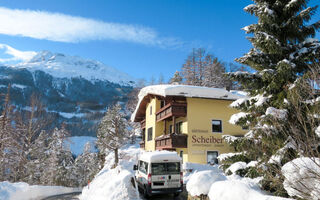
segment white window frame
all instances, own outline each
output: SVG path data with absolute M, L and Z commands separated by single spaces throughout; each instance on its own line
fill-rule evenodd
M 214 133 L 223 133 L 223 121 L 219 119 L 211 119 L 211 132 Z M 212 129 L 212 121 L 220 121 L 221 123 L 221 132 L 214 132 Z

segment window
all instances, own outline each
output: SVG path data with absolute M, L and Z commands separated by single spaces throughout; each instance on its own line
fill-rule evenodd
M 211 165 L 218 164 L 218 158 L 217 160 L 218 154 L 218 152 L 216 151 L 207 151 L 207 163 Z
M 220 120 L 212 120 L 212 132 L 217 132 L 222 133 L 222 121 Z
M 176 133 L 180 134 L 181 132 L 182 134 L 182 123 L 184 122 L 180 122 L 176 123 Z
M 174 162 L 170 163 L 152 163 L 151 166 L 151 174 L 154 175 L 159 175 L 176 174 L 180 174 L 180 163 L 178 162 Z
M 150 106 L 150 115 L 152 115 L 152 106 Z
M 160 108 L 163 108 L 165 106 L 165 102 L 166 101 L 162 100 L 160 102 Z
M 143 161 L 139 161 L 139 167 L 138 165 L 139 171 L 140 171 L 146 174 L 147 174 L 148 168 L 148 163 L 147 163 Z
M 248 130 L 250 128 L 247 126 L 242 126 L 242 130 Z
M 153 136 L 153 132 L 152 134 L 153 130 L 151 126 L 149 129 L 148 127 L 148 133 L 147 137 L 148 135 L 147 139 L 148 141 L 152 140 Z
M 169 133 L 172 134 L 173 132 L 173 125 L 170 125 L 169 128 Z

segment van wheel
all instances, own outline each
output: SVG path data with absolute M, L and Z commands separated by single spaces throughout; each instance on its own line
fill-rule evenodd
M 143 197 L 147 199 L 149 196 L 146 186 L 144 186 L 143 193 Z
M 180 195 L 179 191 L 178 193 L 174 193 L 174 197 L 178 197 Z

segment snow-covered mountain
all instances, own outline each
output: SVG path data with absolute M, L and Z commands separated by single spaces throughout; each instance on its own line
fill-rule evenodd
M 56 119 L 51 126 L 58 126 L 62 123 L 67 124 L 67 128 L 71 131 L 72 135 L 94 135 L 94 126 L 101 118 L 107 107 L 116 102 L 126 103 L 128 95 L 131 91 L 134 85 L 134 79 L 128 75 L 96 61 L 83 59 L 79 57 L 69 56 L 57 53 L 53 53 L 46 51 L 42 51 L 35 56 L 29 61 L 13 65 L 0 66 L 0 93 L 6 93 L 8 85 L 11 85 L 10 95 L 11 103 L 15 105 L 17 109 L 26 111 L 30 110 L 30 98 L 33 93 L 37 94 L 45 106 L 47 111 L 56 117 Z M 0 98 L 0 106 L 3 105 L 3 98 Z
M 11 66 L 17 68 L 25 68 L 32 72 L 39 70 L 49 74 L 57 78 L 64 78 L 81 77 L 88 80 L 92 81 L 97 80 L 107 81 L 124 85 L 131 85 L 134 83 L 134 79 L 127 74 L 119 71 L 111 67 L 107 66 L 100 62 L 93 60 L 85 59 L 80 57 L 74 56 L 69 56 L 64 54 L 58 53 L 53 53 L 49 51 L 41 51 L 30 60 L 26 62 L 21 63 Z

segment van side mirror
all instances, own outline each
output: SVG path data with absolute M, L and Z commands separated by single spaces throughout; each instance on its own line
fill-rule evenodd
M 138 170 L 138 166 L 136 165 L 134 165 L 133 168 L 133 170 Z

